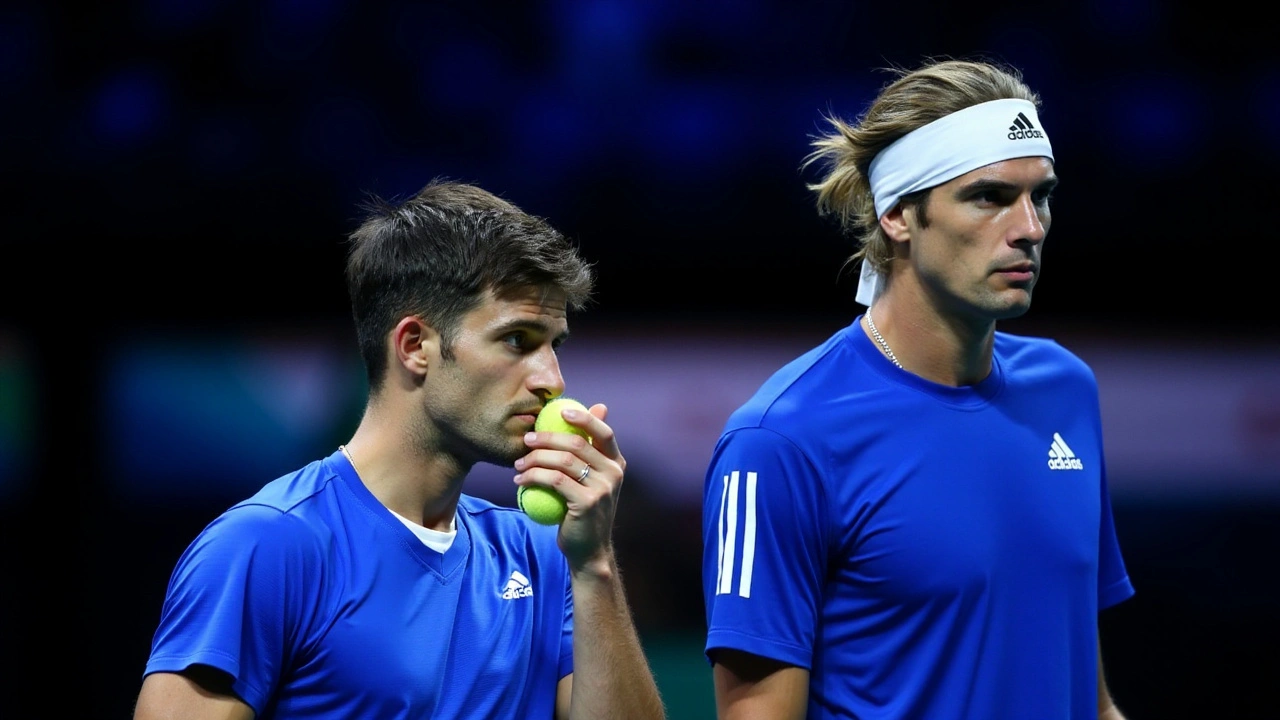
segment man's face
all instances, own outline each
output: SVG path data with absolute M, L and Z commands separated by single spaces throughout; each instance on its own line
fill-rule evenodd
M 928 227 L 922 228 L 909 217 L 912 263 L 923 285 L 944 311 L 977 319 L 994 320 L 1016 317 L 1028 311 L 1034 286 L 1039 276 L 1042 247 L 1051 223 L 1049 196 L 1057 181 L 1051 160 L 1044 158 L 1019 158 L 986 165 L 933 188 L 927 203 Z
M 440 449 L 466 462 L 484 461 L 507 465 L 528 452 L 522 436 L 532 428 L 537 414 L 546 400 L 565 391 L 555 348 L 567 337 L 566 300 L 563 292 L 531 288 L 502 299 L 487 291 L 478 307 L 463 316 L 456 331 L 452 360 L 435 359 L 425 379 L 424 416 L 441 443 Z

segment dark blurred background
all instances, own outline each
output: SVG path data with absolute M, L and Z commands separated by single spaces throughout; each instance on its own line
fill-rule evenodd
M 367 194 L 406 196 L 437 175 L 477 183 L 554 222 L 598 265 L 599 293 L 562 355 L 571 394 L 608 403 L 631 468 L 616 531 L 637 619 L 674 719 L 713 717 L 698 571 L 701 474 L 723 419 L 772 369 L 854 318 L 854 279 L 839 271 L 853 246 L 815 212 L 801 163 L 826 114 L 855 117 L 889 76 L 877 69 L 939 55 L 1013 62 L 1040 93 L 1062 180 L 1034 309 L 1004 329 L 1053 336 L 1092 363 L 1100 379 L 1117 526 L 1138 596 L 1101 616 L 1111 688 L 1130 718 L 1280 718 L 1280 330 L 1276 319 L 1272 206 L 1280 141 L 1280 61 L 1272 24 L 1243 2 L 1169 3 L 1139 0 L 995 4 L 625 0 L 520 3 L 166 0 L 95 4 L 9 0 L 0 7 L 0 138 L 4 212 L 0 333 L 0 634 L 2 717 L 129 717 L 171 566 L 204 523 L 263 483 L 335 448 L 357 425 L 364 389 L 342 281 L 343 243 Z M 509 471 L 479 467 L 472 491 L 510 505 Z

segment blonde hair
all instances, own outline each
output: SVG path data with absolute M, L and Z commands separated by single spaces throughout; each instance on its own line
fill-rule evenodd
M 854 237 L 859 247 L 845 262 L 845 268 L 860 260 L 885 273 L 892 255 L 892 244 L 878 222 L 869 177 L 869 165 L 880 151 L 910 132 L 954 112 L 985 102 L 1003 99 L 1025 99 L 1040 107 L 1040 97 L 1023 82 L 1019 69 L 987 61 L 942 59 L 929 61 L 915 69 L 884 68 L 896 77 L 884 87 L 861 116 L 853 123 L 831 115 L 826 118 L 834 132 L 813 139 L 813 151 L 805 158 L 802 168 L 821 162 L 826 168 L 825 177 L 806 186 L 817 193 L 816 201 L 819 215 L 836 217 L 843 232 Z M 928 189 L 902 197 L 902 204 L 918 206 L 923 211 L 929 193 Z

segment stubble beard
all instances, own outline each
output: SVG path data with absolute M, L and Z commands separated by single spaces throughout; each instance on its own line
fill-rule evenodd
M 463 468 L 469 468 L 479 462 L 503 466 L 509 466 L 529 451 L 523 442 L 523 432 L 515 433 L 511 428 L 512 416 L 504 413 L 501 419 L 478 417 L 461 420 L 454 418 L 452 422 L 444 418 L 423 421 L 423 425 L 415 431 L 421 445 L 430 452 L 444 453 L 453 456 Z

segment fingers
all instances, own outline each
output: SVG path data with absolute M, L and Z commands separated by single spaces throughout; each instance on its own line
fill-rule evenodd
M 604 455 L 615 460 L 620 459 L 620 452 L 613 429 L 605 421 L 608 414 L 608 407 L 602 403 L 596 403 L 590 407 L 588 413 L 583 413 L 579 410 L 572 408 L 562 408 L 561 414 L 565 421 L 569 424 L 584 430 L 591 439 L 592 445 Z
M 567 503 L 568 511 L 559 528 L 558 543 L 573 572 L 593 567 L 596 562 L 607 558 L 611 550 L 611 534 L 625 469 L 625 460 L 619 451 L 613 430 L 605 421 L 607 407 L 597 403 L 586 413 L 567 409 L 562 413 L 565 421 L 586 431 L 591 439 L 572 433 L 536 431 L 527 433 L 524 439 L 530 451 L 515 462 L 517 485 L 544 485 L 558 491 Z
M 607 406 L 602 403 L 598 403 L 590 407 L 590 414 L 580 426 L 584 428 L 592 438 L 595 447 L 600 449 L 602 453 L 618 461 L 620 465 L 625 467 L 625 463 L 622 459 L 613 429 L 605 422 L 608 412 Z
M 623 472 L 616 463 L 601 456 L 593 465 L 575 453 L 546 447 L 536 447 L 515 462 L 515 468 L 520 474 L 515 478 L 516 484 L 537 484 L 557 489 L 567 500 L 586 499 L 601 492 L 610 493 L 621 483 Z
M 586 413 L 569 409 L 564 409 L 563 416 L 569 424 L 583 428 L 591 437 L 590 441 L 576 434 L 540 431 L 526 433 L 524 440 L 531 451 L 516 462 L 515 467 L 520 474 L 515 478 L 516 484 L 538 484 L 556 489 L 569 501 L 587 502 L 601 491 L 608 493 L 615 492 L 622 480 L 625 469 L 625 461 L 621 456 L 613 429 L 604 420 L 608 412 L 606 405 L 596 404 Z M 584 492 L 585 487 L 598 492 Z
M 625 469 L 625 461 L 622 457 L 614 431 L 604 420 L 608 413 L 608 407 L 601 403 L 597 403 L 590 408 L 589 413 L 583 413 L 577 409 L 565 408 L 561 413 L 566 422 L 585 431 L 591 439 L 588 441 L 574 434 L 549 432 L 532 432 L 526 435 L 526 444 L 532 448 L 549 448 L 562 450 L 576 454 L 585 462 L 597 468 L 601 463 L 612 462 Z
M 593 416 L 603 421 L 607 419 L 608 410 L 607 406 L 602 403 L 597 403 L 588 408 Z

